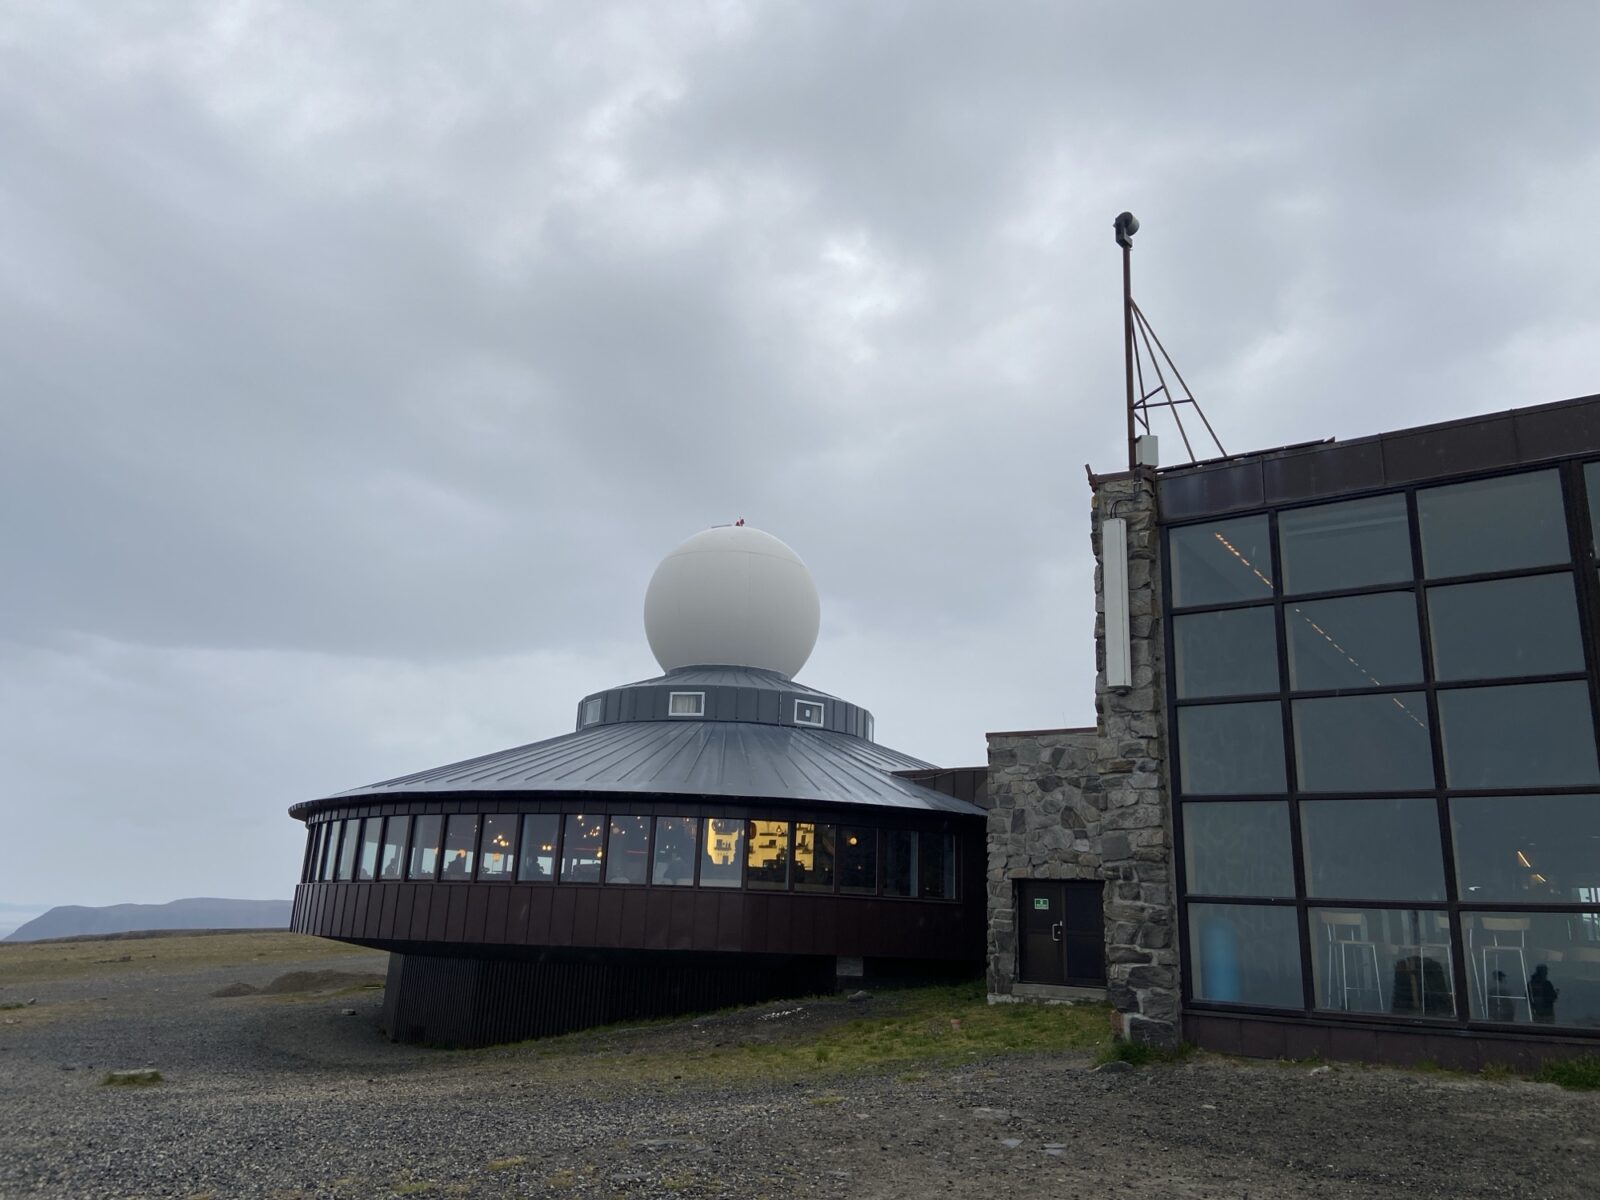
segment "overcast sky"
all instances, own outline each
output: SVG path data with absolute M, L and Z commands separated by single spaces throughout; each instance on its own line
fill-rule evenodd
M 1600 391 L 1600 90 L 1594 3 L 1287 4 L 571 3 L 554 4 L 9 4 L 0 9 L 0 837 L 0 901 L 97 904 L 203 895 L 288 897 L 304 837 L 290 803 L 569 730 L 583 692 L 655 674 L 639 615 L 655 562 L 694 531 L 741 517 L 789 542 L 811 566 L 823 599 L 822 637 L 802 680 L 872 708 L 884 743 L 947 766 L 983 763 L 985 731 L 1089 723 L 1094 717 L 1086 463 L 1111 471 L 1124 459 L 1116 212 L 1139 215 L 1134 290 L 1230 451 L 1353 435 Z

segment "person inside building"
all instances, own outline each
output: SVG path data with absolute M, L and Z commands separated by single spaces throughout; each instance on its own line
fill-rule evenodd
M 1535 970 L 1528 982 L 1528 989 L 1532 1019 L 1539 1023 L 1554 1023 L 1554 1010 L 1559 991 L 1550 979 L 1548 965 L 1540 964 Z

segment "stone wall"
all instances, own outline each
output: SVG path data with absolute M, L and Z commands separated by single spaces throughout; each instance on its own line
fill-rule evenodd
M 1133 1040 L 1172 1045 L 1179 1037 L 1179 984 L 1173 877 L 1170 794 L 1165 776 L 1164 677 L 1159 540 L 1153 475 L 1145 471 L 1097 480 L 1092 508 L 1091 537 L 1096 560 L 1096 729 L 990 735 L 988 983 L 992 996 L 1011 995 L 1016 981 L 1017 953 L 1015 881 L 1028 878 L 1103 879 L 1108 995 L 1122 1033 Z M 1101 520 L 1119 516 L 1128 522 L 1132 688 L 1106 688 Z

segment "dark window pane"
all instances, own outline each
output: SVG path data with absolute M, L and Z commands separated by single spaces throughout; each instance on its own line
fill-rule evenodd
M 517 835 L 517 816 L 513 814 L 494 814 L 484 816 L 478 873 L 479 880 L 509 881 L 512 877 L 515 867 Z
M 1432 788 L 1434 777 L 1426 700 L 1421 692 L 1293 701 L 1298 780 L 1303 791 L 1378 792 Z
M 1570 913 L 1462 913 L 1463 934 L 1467 942 L 1472 1015 L 1474 1019 L 1522 1024 L 1534 1023 L 1594 1029 L 1600 1026 L 1600 912 Z
M 479 821 L 477 814 L 454 814 L 447 817 L 441 878 L 449 880 L 466 880 L 472 877 Z
M 1294 884 L 1287 803 L 1283 801 L 1194 802 L 1182 805 L 1187 891 L 1193 895 L 1264 897 L 1294 897 Z
M 953 835 L 927 832 L 919 834 L 918 857 L 918 893 L 922 898 L 939 899 L 955 899 L 955 856 Z
M 1583 681 L 1441 690 L 1438 699 L 1447 783 L 1452 788 L 1522 787 L 1580 785 L 1599 782 L 1588 688 Z
M 1413 576 L 1409 529 L 1404 496 L 1392 495 L 1280 512 L 1278 521 L 1285 594 L 1340 590 L 1410 580 Z
M 353 879 L 361 821 L 348 818 L 342 824 L 342 832 L 335 879 L 346 881 Z
M 1303 1007 L 1300 952 L 1296 911 L 1292 908 L 1214 904 L 1191 904 L 1189 911 L 1193 996 L 1200 1000 L 1299 1009 Z
M 568 814 L 565 819 L 565 831 L 562 846 L 560 882 L 566 882 L 600 883 L 605 817 L 592 814 Z
M 560 817 L 555 814 L 529 814 L 523 818 L 520 853 L 517 870 L 518 881 L 551 882 L 555 879 Z
M 329 879 L 332 873 L 333 847 L 337 831 L 337 824 L 325 822 L 319 826 L 319 840 L 311 870 L 311 878 L 320 881 Z
M 1600 903 L 1600 795 L 1458 798 L 1450 801 L 1459 893 L 1465 901 Z
M 832 891 L 835 883 L 835 827 L 831 825 L 816 825 L 798 822 L 795 829 L 795 886 L 797 890 L 816 891 Z
M 648 843 L 650 818 L 643 816 L 624 815 L 610 817 L 608 838 L 604 853 L 605 871 L 605 882 L 609 884 L 642 884 L 646 882 L 648 871 Z
M 906 897 L 915 895 L 917 835 L 914 831 L 890 830 L 883 833 L 885 854 L 884 895 Z
M 1509 570 L 1568 562 L 1570 558 L 1559 477 L 1554 469 L 1421 490 L 1417 493 L 1418 513 L 1426 576 L 1434 578 Z
M 302 878 L 302 882 L 312 882 L 317 879 L 319 856 L 322 848 L 324 835 L 322 826 L 308 823 L 307 830 L 308 841 Z
M 1312 908 L 1309 912 L 1315 1004 L 1318 1009 L 1452 1019 L 1455 1015 L 1452 950 L 1447 915 L 1437 911 Z
M 421 815 L 414 818 L 407 879 L 432 879 L 436 874 L 442 824 L 442 817 L 438 815 Z
M 1300 810 L 1307 896 L 1337 899 L 1428 901 L 1445 899 L 1437 804 L 1431 799 L 1350 799 L 1301 802 Z
M 407 828 L 410 818 L 406 816 L 391 816 L 386 820 L 381 861 L 381 878 L 387 880 L 396 880 L 401 878 L 406 854 L 406 838 Z
M 1586 464 L 1583 470 L 1586 494 L 1591 526 L 1592 549 L 1600 553 L 1600 462 Z
M 1180 789 L 1187 794 L 1243 794 L 1281 792 L 1286 789 L 1280 703 L 1274 701 L 1179 708 Z
M 875 894 L 877 890 L 877 833 L 875 829 L 845 826 L 840 828 L 838 854 L 841 892 L 860 894 Z
M 1583 671 L 1584 661 L 1572 575 L 1566 573 L 1500 580 L 1427 589 L 1436 678 L 1447 680 L 1539 675 Z
M 382 827 L 382 818 L 367 818 L 364 823 L 357 868 L 357 879 L 361 881 L 372 881 L 376 878 L 381 841 Z
M 658 817 L 656 821 L 652 884 L 672 886 L 692 886 L 698 838 L 699 820 L 693 817 Z
M 1278 692 L 1280 688 L 1273 608 L 1263 607 L 1179 616 L 1173 619 L 1175 675 L 1178 698 L 1192 698 Z
M 1172 606 L 1183 607 L 1270 598 L 1273 594 L 1268 526 L 1266 516 L 1252 516 L 1205 525 L 1175 528 L 1168 534 L 1172 581 Z
M 1423 676 L 1415 595 L 1409 591 L 1286 604 L 1283 609 L 1292 689 L 1300 691 L 1419 684 Z
M 788 886 L 789 860 L 789 823 L 780 821 L 752 820 L 747 822 L 747 861 L 746 886 L 756 888 L 782 889 Z
M 707 822 L 706 836 L 700 871 L 700 885 L 706 887 L 740 887 L 741 881 L 744 821 L 733 819 L 712 819 Z

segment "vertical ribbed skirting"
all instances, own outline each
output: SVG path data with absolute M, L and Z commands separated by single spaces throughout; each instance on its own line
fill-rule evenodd
M 733 963 L 653 958 L 643 961 L 539 961 L 440 957 L 393 953 L 390 962 L 382 1017 L 385 1031 L 394 1041 L 461 1047 L 480 1046 L 559 1034 L 617 1021 L 683 1014 L 833 990 L 834 958 L 811 957 L 769 961 L 743 957 Z

